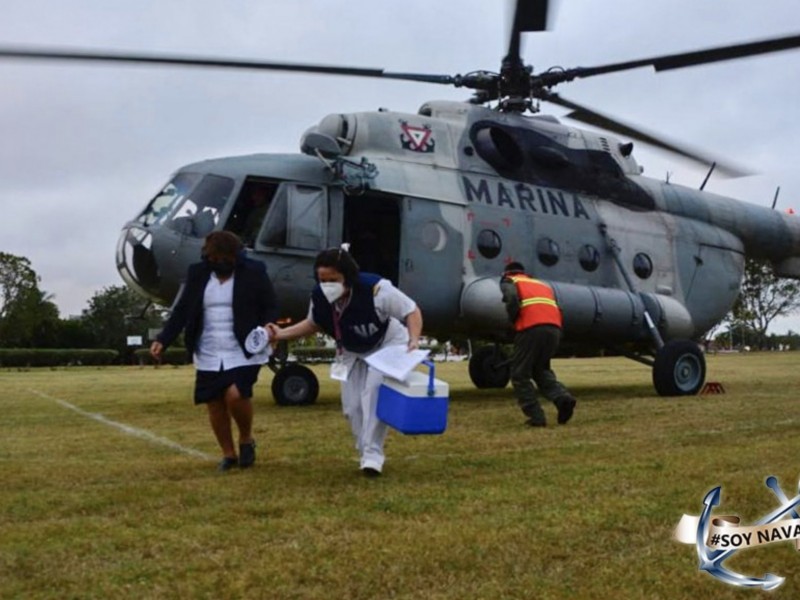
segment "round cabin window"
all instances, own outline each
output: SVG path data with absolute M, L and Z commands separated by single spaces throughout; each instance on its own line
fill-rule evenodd
M 546 266 L 552 266 L 556 264 L 560 257 L 560 248 L 556 242 L 549 238 L 541 238 L 537 245 L 537 252 L 540 262 Z
M 592 245 L 587 244 L 582 246 L 579 252 L 579 260 L 580 264 L 585 271 L 592 272 L 598 268 L 600 260 L 600 256 L 598 250 Z
M 477 247 L 481 256 L 490 259 L 496 258 L 500 253 L 502 249 L 502 242 L 500 237 L 494 230 L 484 229 L 477 235 Z
M 653 265 L 649 256 L 644 253 L 639 253 L 635 255 L 633 262 L 633 268 L 636 275 L 642 279 L 646 279 L 651 276 L 653 269 Z

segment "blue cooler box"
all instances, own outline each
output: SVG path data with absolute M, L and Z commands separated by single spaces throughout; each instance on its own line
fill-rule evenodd
M 448 408 L 449 384 L 434 377 L 434 364 L 429 361 L 423 361 L 429 368 L 428 374 L 413 370 L 405 382 L 389 378 L 385 379 L 379 390 L 377 413 L 378 418 L 393 428 L 405 434 L 441 434 L 446 429 Z

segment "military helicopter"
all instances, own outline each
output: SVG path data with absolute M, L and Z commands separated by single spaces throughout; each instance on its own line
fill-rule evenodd
M 644 177 L 633 155 L 632 138 L 735 175 L 736 170 L 560 96 L 552 88 L 574 80 L 648 66 L 663 71 L 800 47 L 800 35 L 584 68 L 535 70 L 521 59 L 521 34 L 546 30 L 549 6 L 546 0 L 517 0 L 508 48 L 498 72 L 474 71 L 461 76 L 387 72 L 378 69 L 159 55 L 30 48 L 0 48 L 0 57 L 268 70 L 389 79 L 461 87 L 474 92 L 467 102 L 430 101 L 413 114 L 385 111 L 327 115 L 301 137 L 301 154 L 263 154 L 207 160 L 182 167 L 121 233 L 116 253 L 118 270 L 129 286 L 166 307 L 175 299 L 188 264 L 198 259 L 204 236 L 216 229 L 234 230 L 247 242 L 249 255 L 266 262 L 287 320 L 303 318 L 314 281 L 311 266 L 319 250 L 346 242 L 362 268 L 388 277 L 419 303 L 425 318 L 425 334 L 443 339 L 456 336 L 490 343 L 473 351 L 468 368 L 474 385 L 481 387 L 505 387 L 510 374 L 501 345 L 512 338 L 498 290 L 499 274 L 506 263 L 520 260 L 534 276 L 552 283 L 564 314 L 565 350 L 572 353 L 604 347 L 651 366 L 655 391 L 664 396 L 696 394 L 705 380 L 705 359 L 696 341 L 728 312 L 738 293 L 746 255 L 769 259 L 780 276 L 800 278 L 800 221 L 781 213 L 714 194 Z M 280 404 L 309 404 L 316 399 L 319 385 L 311 369 L 282 360 L 274 364 L 273 395 Z M 569 118 L 594 125 L 625 138 L 574 128 L 538 111 L 540 101 L 570 109 Z

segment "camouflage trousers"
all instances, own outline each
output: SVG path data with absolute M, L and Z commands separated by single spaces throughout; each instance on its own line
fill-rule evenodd
M 560 328 L 549 325 L 540 325 L 518 332 L 515 337 L 511 368 L 511 381 L 517 401 L 524 414 L 533 421 L 545 423 L 545 416 L 536 394 L 537 389 L 544 397 L 557 405 L 561 397 L 570 396 L 568 391 L 557 379 L 549 363 L 557 350 L 562 336 Z

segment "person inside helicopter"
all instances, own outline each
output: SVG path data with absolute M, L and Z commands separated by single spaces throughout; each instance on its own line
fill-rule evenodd
M 259 183 L 247 183 L 243 191 L 240 195 L 233 213 L 228 223 L 227 229 L 239 235 L 244 245 L 252 248 L 254 244 L 276 189 L 275 185 L 258 182 Z

